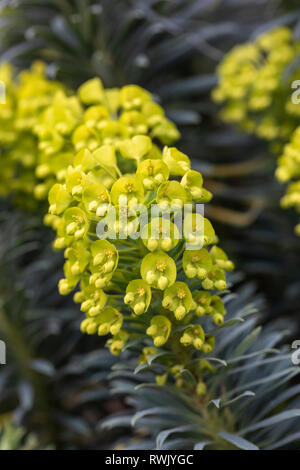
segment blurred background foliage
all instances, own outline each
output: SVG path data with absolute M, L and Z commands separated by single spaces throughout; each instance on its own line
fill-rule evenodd
M 221 122 L 216 105 L 211 100 L 211 92 L 217 81 L 215 71 L 217 65 L 232 47 L 277 24 L 294 24 L 299 30 L 300 10 L 296 0 L 15 0 L 0 0 L 0 61 L 10 61 L 20 68 L 28 67 L 36 59 L 47 61 L 49 77 L 57 77 L 72 88 L 91 77 L 100 76 L 107 88 L 134 82 L 150 90 L 179 127 L 182 134 L 180 148 L 193 159 L 193 166 L 204 174 L 207 189 L 215 194 L 207 216 L 212 219 L 223 246 L 245 274 L 243 280 L 254 280 L 258 288 L 268 299 L 263 319 L 288 316 L 297 319 L 300 296 L 300 242 L 293 233 L 296 217 L 293 211 L 281 211 L 278 203 L 285 189 L 275 181 L 273 175 L 276 163 L 265 143 L 237 131 Z M 79 331 L 80 318 L 72 302 L 59 296 L 56 291 L 57 281 L 60 277 L 61 256 L 53 253 L 50 246 L 51 236 L 42 225 L 38 215 L 13 213 L 4 203 L 1 212 L 0 251 L 0 336 L 9 345 L 7 365 L 0 373 L 0 415 L 19 426 L 25 424 L 26 433 L 37 432 L 42 446 L 52 445 L 56 448 L 105 448 L 118 437 L 125 442 L 119 431 L 104 432 L 98 423 L 108 414 L 124 410 L 124 403 L 118 398 L 129 391 L 128 387 L 121 387 L 116 397 L 110 397 L 106 382 L 108 372 L 114 361 L 104 348 L 100 338 L 84 338 Z M 25 438 L 17 433 L 21 446 Z
M 2 207 L 0 222 L 0 337 L 6 343 L 7 351 L 6 365 L 1 368 L 0 381 L 0 421 L 11 421 L 18 426 L 25 426 L 26 434 L 34 431 L 38 436 L 38 442 L 44 446 L 52 445 L 56 448 L 105 448 L 109 439 L 109 435 L 95 432 L 95 426 L 102 417 L 123 407 L 120 400 L 111 399 L 107 384 L 107 376 L 115 360 L 104 347 L 100 338 L 86 338 L 80 332 L 80 317 L 72 308 L 72 301 L 61 297 L 57 291 L 57 282 L 60 275 L 61 263 L 60 256 L 52 253 L 48 231 L 41 229 L 41 221 L 37 218 L 30 218 L 20 213 L 12 214 Z

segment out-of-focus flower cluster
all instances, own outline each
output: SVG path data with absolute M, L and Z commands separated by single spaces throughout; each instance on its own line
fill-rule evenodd
M 63 93 L 64 87 L 59 83 L 45 79 L 45 66 L 41 63 L 35 63 L 30 70 L 21 72 L 16 78 L 13 69 L 9 64 L 3 64 L 0 68 L 0 80 L 5 86 L 5 103 L 0 104 L 0 147 L 1 169 L 0 196 L 13 195 L 16 203 L 31 209 L 36 207 L 36 202 L 33 194 L 37 187 L 38 179 L 35 174 L 39 158 L 38 141 L 33 130 L 39 122 L 43 112 L 50 104 L 56 94 Z
M 214 100 L 224 106 L 221 112 L 223 120 L 234 124 L 247 132 L 252 133 L 271 142 L 273 151 L 276 155 L 281 151 L 276 172 L 277 179 L 284 183 L 292 181 L 289 185 L 286 194 L 281 200 L 281 204 L 284 208 L 295 207 L 300 214 L 300 129 L 299 125 L 300 113 L 299 94 L 295 87 L 300 76 L 299 58 L 300 48 L 300 42 L 294 39 L 291 29 L 284 27 L 280 27 L 258 36 L 255 41 L 234 48 L 225 58 L 218 68 L 219 84 L 213 93 Z M 296 233 L 300 234 L 300 223 L 296 228 Z M 296 92 L 297 96 L 293 99 Z
M 140 91 L 141 96 L 148 97 L 143 107 L 138 110 L 130 105 L 131 96 L 138 102 L 141 98 L 136 86 L 128 86 L 121 89 L 112 89 L 104 90 L 101 81 L 96 79 L 90 81 L 79 89 L 76 96 L 59 83 L 47 79 L 45 75 L 45 64 L 38 62 L 33 65 L 31 70 L 22 72 L 16 76 L 11 66 L 7 64 L 0 66 L 0 78 L 6 87 L 6 103 L 0 105 L 1 137 L 0 144 L 2 171 L 0 190 L 1 195 L 13 194 L 16 200 L 23 206 L 36 207 L 35 199 L 46 200 L 50 187 L 57 181 L 64 181 L 68 165 L 73 162 L 74 152 L 84 148 L 94 150 L 101 144 L 110 143 L 117 139 L 125 139 L 137 134 L 148 134 L 166 144 L 180 137 L 177 129 L 164 115 L 162 108 L 151 100 L 149 95 L 145 90 Z
M 300 214 L 300 126 L 294 132 L 289 143 L 285 145 L 281 156 L 278 161 L 278 167 L 276 171 L 276 175 L 279 180 L 284 183 L 291 181 L 288 186 L 286 193 L 281 200 L 281 206 L 284 208 L 294 207 Z M 300 224 L 297 224 L 295 228 L 296 235 L 300 235 Z
M 31 175 L 35 185 L 31 194 L 42 199 L 48 192 L 49 210 L 44 222 L 57 232 L 54 249 L 63 249 L 65 254 L 64 277 L 59 283 L 59 291 L 63 296 L 75 291 L 74 297 L 85 317 L 81 324 L 82 331 L 87 334 L 110 335 L 107 344 L 113 354 L 119 354 L 127 343 L 142 342 L 144 346 L 143 353 L 139 360 L 141 364 L 158 354 L 167 372 L 157 377 L 158 383 L 164 383 L 170 373 L 179 386 L 186 385 L 183 372 L 186 368 L 196 377 L 198 395 L 205 393 L 205 386 L 201 378 L 204 371 L 211 371 L 211 365 L 202 358 L 195 361 L 195 354 L 208 355 L 214 347 L 214 338 L 205 332 L 201 324 L 201 317 L 207 316 L 217 325 L 222 325 L 226 312 L 220 293 L 226 289 L 226 271 L 233 270 L 233 264 L 217 245 L 218 240 L 210 221 L 197 212 L 197 203 L 205 203 L 211 199 L 211 194 L 203 188 L 202 174 L 191 170 L 189 157 L 170 145 L 180 137 L 176 126 L 166 118 L 163 110 L 146 90 L 131 84 L 120 89 L 104 89 L 100 80 L 95 78 L 82 85 L 75 95 L 57 83 L 48 81 L 44 76 L 42 66 L 36 65 L 31 72 L 24 72 L 22 76 L 37 75 L 49 92 L 45 100 L 39 99 L 40 106 L 27 113 L 24 122 L 32 139 L 31 156 Z M 18 89 L 19 103 L 13 106 L 22 107 L 21 92 L 23 80 L 19 76 L 16 84 L 9 80 L 12 90 Z M 7 177 L 15 180 L 16 167 Z M 16 121 L 13 110 L 10 119 Z M 5 155 L 9 161 L 11 149 Z
M 298 78 L 299 67 L 289 67 L 293 61 L 297 58 L 300 51 L 300 42 L 294 40 L 292 32 L 289 28 L 280 27 L 258 36 L 254 41 L 234 47 L 226 56 L 218 68 L 219 84 L 213 92 L 213 99 L 224 106 L 221 112 L 223 120 L 237 125 L 246 131 L 268 140 L 286 141 L 298 124 L 300 115 L 300 108 L 292 102 L 291 98 L 293 81 Z

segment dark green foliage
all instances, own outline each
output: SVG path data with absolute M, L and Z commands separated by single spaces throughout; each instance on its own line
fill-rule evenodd
M 203 398 L 194 398 L 181 392 L 173 384 L 163 387 L 154 384 L 155 360 L 139 373 L 134 372 L 135 364 L 133 359 L 114 366 L 114 388 L 116 393 L 125 391 L 129 395 L 128 402 L 133 409 L 107 419 L 103 424 L 104 429 L 134 427 L 136 434 L 136 440 L 120 441 L 129 449 L 212 449 L 216 450 L 237 449 L 251 450 L 256 449 L 298 449 L 300 444 L 300 386 L 290 383 L 299 373 L 300 368 L 292 364 L 290 347 L 278 347 L 288 332 L 283 329 L 283 324 L 262 329 L 258 327 L 253 302 L 255 295 L 252 287 L 247 285 L 240 289 L 238 296 L 227 295 L 228 316 L 225 325 L 216 333 L 216 347 L 210 362 L 217 367 L 216 373 L 207 376 L 207 395 Z M 262 308 L 261 301 L 256 298 L 257 307 Z

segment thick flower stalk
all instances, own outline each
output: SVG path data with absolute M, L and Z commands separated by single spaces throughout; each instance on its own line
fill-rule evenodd
M 190 159 L 175 147 L 165 146 L 161 151 L 154 138 L 164 143 L 171 143 L 178 135 L 178 131 L 164 116 L 162 111 L 147 92 L 136 86 L 126 86 L 120 92 L 114 90 L 114 109 L 107 107 L 107 93 L 101 89 L 99 80 L 92 80 L 80 88 L 78 95 L 94 104 L 87 110 L 89 124 L 76 130 L 72 137 L 75 150 L 72 162 L 49 191 L 49 213 L 44 220 L 58 232 L 53 247 L 65 250 L 64 278 L 59 281 L 59 293 L 66 295 L 75 290 L 74 301 L 79 303 L 85 317 L 80 328 L 86 334 L 110 335 L 107 344 L 113 354 L 120 354 L 126 344 L 144 343 L 143 353 L 139 360 L 141 364 L 155 354 L 163 355 L 169 371 L 179 385 L 187 385 L 180 373 L 186 368 L 197 378 L 197 394 L 205 393 L 205 386 L 201 379 L 203 369 L 194 358 L 210 353 L 214 346 L 214 337 L 206 334 L 201 324 L 201 318 L 206 315 L 217 325 L 222 325 L 226 311 L 219 294 L 226 289 L 225 272 L 233 270 L 233 264 L 216 244 L 218 240 L 210 221 L 195 210 L 211 199 L 211 194 L 203 188 L 202 174 L 190 169 Z M 92 141 L 86 135 L 97 130 L 97 138 Z M 168 378 L 166 374 L 156 377 L 160 384 Z M 101 134 L 105 128 L 105 139 Z M 80 134 L 80 140 L 73 139 Z
M 247 132 L 252 133 L 271 142 L 273 151 L 276 155 L 281 151 L 276 172 L 277 179 L 283 183 L 291 182 L 288 187 L 286 194 L 280 202 L 283 208 L 295 207 L 300 214 L 300 160 L 299 156 L 300 144 L 300 132 L 299 121 L 300 115 L 299 94 L 297 90 L 299 75 L 299 64 L 300 42 L 294 38 L 291 29 L 284 27 L 280 27 L 257 37 L 255 41 L 234 48 L 225 58 L 219 67 L 219 84 L 213 93 L 214 100 L 223 105 L 221 113 L 223 120 L 234 124 Z M 300 224 L 297 224 L 295 232 L 300 236 Z

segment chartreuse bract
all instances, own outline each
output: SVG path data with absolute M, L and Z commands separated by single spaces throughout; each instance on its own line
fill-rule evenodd
M 286 194 L 280 202 L 283 208 L 295 207 L 300 213 L 300 159 L 299 155 L 300 143 L 299 137 L 300 133 L 299 123 L 300 111 L 298 90 L 300 41 L 294 37 L 292 30 L 287 27 L 280 27 L 260 35 L 254 41 L 236 47 L 227 55 L 218 68 L 219 84 L 213 93 L 215 101 L 222 104 L 221 116 L 226 121 L 232 123 L 245 130 L 271 142 L 273 152 L 279 156 L 276 176 L 280 182 L 285 183 L 290 182 Z M 296 227 L 296 233 L 300 235 L 300 223 Z
M 171 144 L 178 136 L 177 128 L 166 119 L 160 107 L 153 102 L 150 94 L 135 85 L 118 90 L 104 91 L 97 78 L 79 88 L 79 97 L 89 105 L 86 121 L 73 135 L 74 154 L 72 162 L 49 191 L 49 213 L 44 220 L 58 232 L 53 247 L 65 250 L 64 276 L 59 283 L 60 294 L 66 295 L 75 290 L 74 298 L 85 317 L 80 325 L 83 333 L 109 336 L 107 344 L 113 354 L 119 354 L 124 349 L 138 342 L 144 345 L 140 364 L 151 355 L 161 354 L 169 372 L 156 378 L 162 384 L 170 374 L 178 385 L 189 386 L 185 380 L 179 380 L 180 372 L 186 368 L 196 377 L 196 391 L 200 394 L 205 393 L 205 386 L 202 380 L 202 370 L 197 365 L 196 358 L 210 353 L 214 347 L 214 337 L 205 333 L 201 323 L 204 315 L 217 325 L 222 325 L 226 311 L 220 294 L 227 288 L 225 272 L 233 270 L 233 264 L 221 248 L 217 247 L 218 239 L 211 223 L 196 209 L 211 199 L 211 194 L 204 188 L 202 174 L 192 170 L 189 158 Z M 94 136 L 92 145 L 90 138 L 81 137 L 79 146 L 76 137 L 90 135 L 91 131 Z M 166 144 L 161 150 L 160 143 Z

